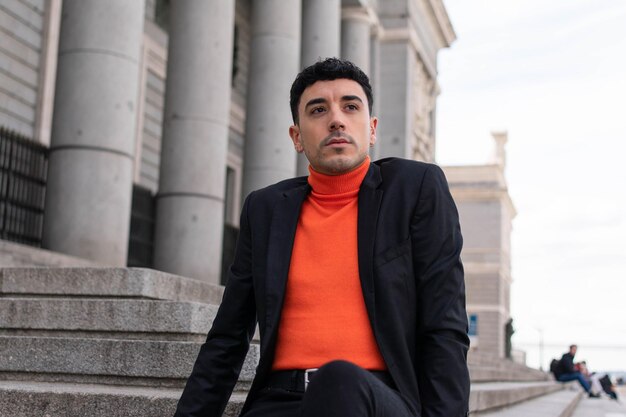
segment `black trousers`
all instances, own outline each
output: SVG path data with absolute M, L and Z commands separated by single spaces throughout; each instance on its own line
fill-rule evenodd
M 383 382 L 366 370 L 346 361 L 333 361 L 321 367 L 315 374 L 305 393 L 273 388 L 266 388 L 262 390 L 242 417 L 420 417 L 409 402 L 404 399 L 398 391 Z

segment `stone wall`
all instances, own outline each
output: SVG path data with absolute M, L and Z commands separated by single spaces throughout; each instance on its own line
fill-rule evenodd
M 29 137 L 34 137 L 37 120 L 37 108 L 40 91 L 40 85 L 39 80 L 42 62 L 42 56 L 41 52 L 45 46 L 44 32 L 45 20 L 44 0 L 15 0 L 4 2 L 0 5 L 0 29 L 2 42 L 0 48 L 0 124 Z

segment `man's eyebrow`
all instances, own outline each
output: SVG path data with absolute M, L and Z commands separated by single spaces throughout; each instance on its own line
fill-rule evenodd
M 360 102 L 363 103 L 362 99 L 358 96 L 354 95 L 344 95 L 346 96 L 342 96 L 341 100 L 344 101 L 355 101 L 355 100 Z
M 306 103 L 305 108 L 306 109 L 312 105 L 323 104 L 327 103 L 327 99 L 321 97 L 319 98 L 315 98 L 310 100 Z M 341 97 L 341 101 L 358 101 L 362 103 L 363 103 L 363 101 L 359 96 L 355 95 L 345 95 Z
M 323 104 L 327 102 L 326 99 L 322 98 L 315 98 L 308 101 L 305 106 L 305 109 L 309 107 L 310 106 L 318 104 Z

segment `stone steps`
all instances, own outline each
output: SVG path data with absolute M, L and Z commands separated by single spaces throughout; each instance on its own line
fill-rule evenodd
M 551 381 L 535 381 L 533 382 L 507 382 L 485 383 L 472 383 L 470 401 L 470 412 L 475 413 L 496 409 L 530 400 L 531 399 L 562 390 L 566 385 Z
M 139 268 L 106 268 L 8 268 L 0 269 L 0 293 L 4 296 L 31 296 L 35 295 L 68 297 L 72 296 L 141 298 L 176 301 L 188 301 L 219 305 L 223 294 L 223 287 L 154 270 Z
M 1 336 L 0 341 L 0 373 L 7 379 L 24 379 L 29 375 L 36 375 L 35 379 L 39 381 L 61 381 L 78 382 L 105 381 L 110 384 L 183 387 L 185 382 L 191 371 L 201 343 L 173 341 L 102 339 L 96 338 L 35 337 L 25 336 Z M 259 350 L 258 344 L 252 344 L 243 366 L 240 378 L 241 384 L 250 385 L 258 362 Z
M 182 388 L 191 371 L 195 359 L 216 314 L 223 292 L 222 287 L 149 269 L 119 268 L 16 268 L 0 270 L 0 378 L 4 380 L 67 383 L 93 383 L 111 385 Z M 248 389 L 258 361 L 258 345 L 253 343 L 243 368 L 237 389 Z
M 526 417 L 530 416 L 549 417 L 571 417 L 584 393 L 579 390 L 565 389 L 559 391 L 526 401 L 508 406 L 494 411 L 478 412 L 472 414 L 472 417 Z
M 222 287 L 147 269 L 119 268 L 16 268 L 0 270 L 0 409 L 0 416 L 30 416 L 34 415 L 63 416 L 171 416 L 198 352 L 215 315 L 223 293 Z M 482 412 L 562 389 L 562 385 L 545 380 L 545 374 L 508 361 L 485 357 L 471 354 L 469 364 L 473 382 L 471 397 L 472 412 Z M 253 341 L 226 415 L 235 416 L 242 405 L 258 364 L 259 346 Z M 536 381 L 532 382 L 492 382 L 488 381 Z
M 511 369 L 500 367 L 493 367 L 482 365 L 469 365 L 470 377 L 473 382 L 487 382 L 510 381 L 542 381 L 553 380 L 549 375 L 531 368 L 519 369 L 515 368 Z
M 155 417 L 172 416 L 181 393 L 181 389 L 116 386 L 97 384 L 78 384 L 23 381 L 0 381 L 0 416 L 23 417 L 37 415 L 46 415 L 51 417 L 64 416 L 122 417 L 147 416 Z M 470 399 L 470 411 L 472 416 L 492 415 L 486 412 L 510 403 L 512 397 L 517 402 L 529 400 L 533 404 L 554 400 L 551 393 L 560 393 L 564 390 L 562 385 L 550 383 L 525 383 L 473 384 Z M 235 391 L 223 416 L 232 417 L 237 415 L 245 400 L 245 393 Z M 567 417 L 559 414 L 525 414 L 549 417 Z M 493 414 L 493 417 L 510 417 L 507 415 Z
M 62 417 L 171 417 L 174 413 L 179 398 L 181 393 L 181 389 L 174 389 L 114 386 L 95 384 L 78 384 L 39 382 L 12 382 L 0 381 L 0 417 L 31 417 L 35 416 Z M 238 415 L 245 399 L 245 393 L 234 393 L 223 415 L 225 417 L 234 417 Z
M 138 299 L 67 298 L 2 297 L 0 301 L 0 329 L 34 333 L 40 332 L 64 332 L 64 336 L 71 336 L 71 332 L 89 330 L 91 337 L 97 337 L 100 332 L 111 333 L 136 333 L 130 337 L 137 338 L 139 334 L 165 333 L 199 335 L 205 336 L 210 328 L 218 307 L 214 305 L 196 302 Z
M 475 351 L 471 351 L 468 356 L 468 365 L 472 381 L 479 382 L 514 381 L 544 381 L 553 380 L 551 375 L 542 371 L 517 363 L 507 359 L 495 358 L 485 354 Z

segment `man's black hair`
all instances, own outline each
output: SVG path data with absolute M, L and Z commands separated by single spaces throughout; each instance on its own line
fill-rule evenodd
M 298 108 L 301 96 L 306 88 L 318 81 L 328 81 L 338 79 L 350 79 L 360 84 L 366 94 L 370 116 L 372 113 L 373 100 L 372 89 L 368 76 L 358 67 L 350 61 L 333 58 L 327 58 L 307 67 L 298 74 L 292 85 L 290 93 L 290 106 L 293 120 L 296 125 L 299 121 L 298 116 Z

